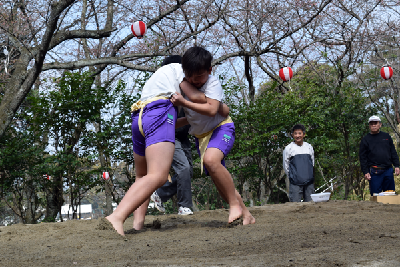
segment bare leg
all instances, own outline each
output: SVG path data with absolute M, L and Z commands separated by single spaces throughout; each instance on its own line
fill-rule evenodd
M 238 191 L 235 188 L 235 194 L 242 208 L 243 214 L 243 225 L 252 224 L 256 223 L 255 222 L 255 219 L 251 214 L 247 207 L 245 205 Z M 222 198 L 227 202 L 227 200 L 225 196 L 224 197 L 224 193 L 219 190 L 217 186 L 217 189 L 219 192 Z
M 140 207 L 135 210 L 133 214 L 134 214 L 133 228 L 136 230 L 140 230 L 143 229 L 144 225 L 145 217 L 150 200 L 151 199 L 147 199 Z
M 141 230 L 143 228 L 144 224 L 145 216 L 149 202 L 149 198 L 140 206 L 134 212 L 133 228 L 137 230 Z M 134 154 L 135 163 L 136 181 L 143 178 L 147 173 L 147 165 L 145 156 L 140 156 L 135 153 Z
M 238 191 L 235 188 L 235 193 L 238 200 L 243 211 L 243 225 L 252 224 L 254 224 L 255 223 L 255 219 L 252 215 L 248 209 L 245 205 Z
M 147 174 L 138 180 L 131 186 L 118 206 L 112 214 L 106 217 L 112 224 L 114 228 L 119 234 L 124 236 L 123 228 L 123 224 L 127 217 L 147 200 L 148 200 L 153 192 L 167 181 L 168 173 L 172 162 L 174 150 L 174 144 L 169 142 L 160 142 L 152 145 L 146 148 L 145 155 L 147 166 Z
M 226 168 L 221 164 L 221 160 L 223 159 L 224 155 L 220 149 L 214 148 L 208 148 L 205 153 L 204 158 L 204 164 L 213 180 L 213 181 L 221 195 L 228 203 L 230 207 L 229 210 L 229 217 L 228 222 L 230 223 L 239 218 L 243 215 L 242 207 L 236 195 L 233 180 L 230 174 Z

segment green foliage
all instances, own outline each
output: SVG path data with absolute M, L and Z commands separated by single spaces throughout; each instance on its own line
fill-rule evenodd
M 28 98 L 31 108 L 32 114 L 35 114 L 32 120 L 35 124 L 36 130 L 41 132 L 48 138 L 52 138 L 55 152 L 47 157 L 46 161 L 48 172 L 46 173 L 53 177 L 52 184 L 53 187 L 63 185 L 73 205 L 76 205 L 80 201 L 82 194 L 100 184 L 95 173 L 97 171 L 92 169 L 93 162 L 87 157 L 92 154 L 94 150 L 92 144 L 87 141 L 91 133 L 91 124 L 97 123 L 101 123 L 101 110 L 104 106 L 106 102 L 112 99 L 108 92 L 108 88 L 93 86 L 94 79 L 87 73 L 74 73 L 66 72 L 63 77 L 58 80 L 56 84 L 56 89 L 48 92 L 42 92 L 37 95 L 30 95 Z
M 55 217 L 48 217 L 44 218 L 41 222 L 56 222 L 56 221 Z
M 26 109 L 23 108 L 17 115 L 13 124 L 0 140 L 0 198 L 15 210 L 23 222 L 30 223 L 35 223 L 41 214 L 34 212 L 45 203 L 45 198 L 43 194 L 37 194 L 43 191 L 47 184 L 47 180 L 43 179 L 41 167 L 44 163 L 45 152 L 44 151 L 45 147 L 40 141 L 40 136 L 34 131 L 24 116 Z
M 115 83 L 100 87 L 89 72 L 65 72 L 63 77 L 54 80 L 55 88 L 44 89 L 40 91 L 33 90 L 24 102 L 22 111 L 16 118 L 15 122 L 0 143 L 2 155 L 0 159 L 0 173 L 7 174 L 1 176 L 1 192 L 10 192 L 2 195 L 11 199 L 21 199 L 19 206 L 23 207 L 27 199 L 27 188 L 31 188 L 32 197 L 37 203 L 36 208 L 48 206 L 47 202 L 54 201 L 54 194 L 59 194 L 58 201 L 52 204 L 55 209 L 61 205 L 64 194 L 68 195 L 73 206 L 78 204 L 86 192 L 104 184 L 103 180 L 99 178 L 103 171 L 111 171 L 111 164 L 110 159 L 124 161 L 129 164 L 133 163 L 130 134 L 130 105 L 137 99 L 137 95 L 127 94 L 125 81 L 120 80 Z M 98 164 L 100 152 L 105 156 L 108 167 L 101 169 Z M 141 87 L 149 75 L 145 74 L 136 80 L 136 85 Z M 130 174 L 127 186 L 130 186 L 134 179 Z M 43 179 L 44 174 L 51 176 L 51 180 Z M 54 216 L 47 216 L 45 220 L 51 220 Z M 114 196 L 118 201 L 118 195 Z
M 138 96 L 125 93 L 126 85 L 122 80 L 117 81 L 115 86 L 94 86 L 94 81 L 90 73 L 67 73 L 57 83 L 58 89 L 31 99 L 35 106 L 37 112 L 42 111 L 37 123 L 41 122 L 44 128 L 48 130 L 48 134 L 56 140 L 56 149 L 58 153 L 54 162 L 62 166 L 70 166 L 71 171 L 93 165 L 99 158 L 99 153 L 103 153 L 107 159 L 124 160 L 128 164 L 133 164 L 133 159 L 131 150 L 130 129 L 130 106 Z M 100 174 L 104 171 L 112 171 L 108 168 L 104 169 L 94 169 L 76 174 L 70 182 L 79 186 L 86 185 L 94 186 L 99 184 L 96 173 Z

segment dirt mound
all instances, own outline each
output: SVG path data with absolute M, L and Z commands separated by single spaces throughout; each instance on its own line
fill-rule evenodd
M 342 201 L 332 201 L 323 203 L 291 203 L 250 208 L 257 221 L 255 225 L 227 225 L 228 211 L 223 209 L 214 211 L 202 211 L 190 216 L 167 215 L 159 216 L 146 216 L 145 230 L 137 231 L 132 229 L 132 217 L 124 223 L 127 242 L 113 230 L 100 230 L 109 229 L 103 220 L 71 221 L 60 223 L 43 223 L 36 225 L 26 225 L 20 224 L 0 228 L 0 266 L 217 266 L 400 266 L 400 253 L 398 247 L 400 243 L 400 205 L 386 205 L 370 202 Z

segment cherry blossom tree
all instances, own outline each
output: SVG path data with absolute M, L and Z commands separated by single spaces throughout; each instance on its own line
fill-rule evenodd
M 91 70 L 98 74 L 113 67 L 115 76 L 127 69 L 142 71 L 155 71 L 157 64 L 157 57 L 175 53 L 180 53 L 194 44 L 201 45 L 212 51 L 215 56 L 214 64 L 219 65 L 232 58 L 244 57 L 247 81 L 249 81 L 250 97 L 254 98 L 255 88 L 250 67 L 252 57 L 264 72 L 272 74 L 272 70 L 262 64 L 272 56 L 289 57 L 294 36 L 301 37 L 300 31 L 310 25 L 333 0 L 312 1 L 308 0 L 276 1 L 244 1 L 221 0 L 217 1 L 205 0 L 191 1 L 187 0 L 173 1 L 117 1 L 93 0 L 75 1 L 69 0 L 51 1 L 23 1 L 7 0 L 0 5 L 0 34 L 4 37 L 2 44 L 10 56 L 1 54 L 9 62 L 1 68 L 2 81 L 0 112 L 0 136 L 3 134 L 21 103 L 42 72 L 53 70 L 71 70 L 94 66 Z M 130 24 L 136 20 L 144 20 L 147 24 L 148 32 L 145 38 L 138 40 L 129 31 Z M 300 52 L 307 45 L 298 44 Z

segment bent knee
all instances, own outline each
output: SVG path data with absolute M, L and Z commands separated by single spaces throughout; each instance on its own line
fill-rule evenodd
M 167 172 L 150 172 L 145 176 L 142 178 L 145 179 L 147 183 L 150 183 L 156 185 L 157 187 L 158 188 L 162 186 L 167 182 L 169 173 Z
M 222 166 L 221 161 L 218 160 L 214 158 L 210 157 L 204 157 L 203 162 L 204 166 L 208 169 L 206 170 L 212 170 L 219 167 L 220 166 Z
M 158 188 L 162 187 L 168 180 L 168 174 L 167 176 L 160 179 L 159 180 L 158 184 L 157 185 Z
M 136 172 L 136 176 L 135 180 L 140 179 L 148 174 L 146 173 L 148 172 Z

